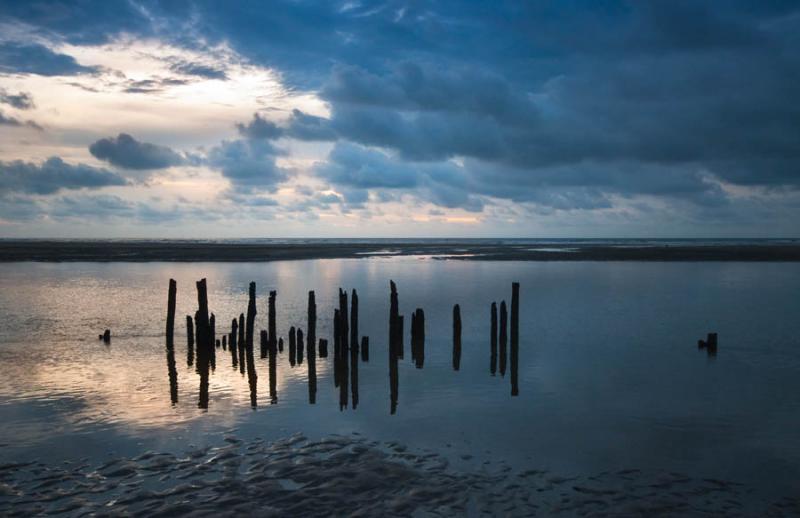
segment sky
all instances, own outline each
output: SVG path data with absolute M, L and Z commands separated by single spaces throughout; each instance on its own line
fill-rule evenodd
M 798 237 L 800 230 L 800 3 L 794 1 L 628 1 L 578 0 L 517 2 L 451 1 L 343 1 L 131 0 L 91 1 L 3 0 L 0 4 L 0 237 L 89 237 L 194 238 L 285 237 Z

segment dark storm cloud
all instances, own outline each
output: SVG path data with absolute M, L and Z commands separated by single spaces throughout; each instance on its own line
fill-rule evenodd
M 726 197 L 718 181 L 780 189 L 800 188 L 800 108 L 795 99 L 800 88 L 800 7 L 796 2 L 733 0 L 722 5 L 690 0 L 657 0 L 650 2 L 542 2 L 392 1 L 348 3 L 292 1 L 264 4 L 189 0 L 180 2 L 125 4 L 119 9 L 133 11 L 117 23 L 102 4 L 84 20 L 43 14 L 47 10 L 15 5 L 5 10 L 8 15 L 68 40 L 103 41 L 122 32 L 149 35 L 165 26 L 159 36 L 199 50 L 224 42 L 250 62 L 276 68 L 293 89 L 315 89 L 330 105 L 329 119 L 295 111 L 286 125 L 277 127 L 260 118 L 238 128 L 246 140 L 222 144 L 214 154 L 227 177 L 244 185 L 273 185 L 286 176 L 275 164 L 276 151 L 267 141 L 280 137 L 338 142 L 327 163 L 317 165 L 316 172 L 338 188 L 362 191 L 418 192 L 426 199 L 447 206 L 477 207 L 485 195 L 563 208 L 606 208 L 618 197 L 655 196 L 711 208 L 724 206 Z M 88 3 L 78 5 L 78 14 L 91 10 Z
M 32 109 L 34 105 L 33 97 L 29 93 L 23 92 L 19 92 L 15 94 L 10 93 L 5 88 L 0 88 L 0 103 L 9 105 L 20 110 L 25 110 Z
M 26 43 L 6 41 L 0 43 L 0 73 L 35 74 L 45 76 L 67 76 L 96 73 L 98 69 L 94 67 L 80 65 L 72 56 L 55 52 L 44 46 L 36 43 Z
M 117 186 L 126 185 L 127 181 L 115 173 L 81 164 L 73 165 L 67 163 L 57 157 L 51 157 L 40 165 L 22 161 L 0 162 L 0 194 L 21 193 L 44 195 L 51 194 L 63 189 L 79 189 L 83 188 L 94 189 L 109 186 Z
M 176 73 L 191 76 L 195 76 L 207 79 L 218 79 L 223 80 L 227 79 L 227 75 L 223 69 L 209 65 L 182 60 L 173 60 L 170 66 L 170 70 Z
M 207 160 L 209 166 L 220 171 L 224 177 L 231 181 L 235 189 L 244 192 L 264 190 L 273 192 L 279 184 L 287 179 L 287 172 L 276 164 L 276 158 L 280 153 L 271 143 L 265 140 L 253 139 L 243 139 L 241 140 L 225 141 L 210 151 Z
M 14 21 L 31 27 L 42 36 L 62 38 L 70 43 L 82 45 L 107 43 L 113 37 L 123 32 L 142 35 L 152 34 L 150 27 L 151 23 L 148 13 L 151 8 L 130 0 L 109 1 L 99 0 L 78 0 L 74 1 L 58 0 L 49 1 L 7 0 L 0 3 L 0 17 L 9 22 Z
M 121 133 L 116 137 L 111 137 L 98 140 L 89 146 L 90 153 L 97 158 L 122 168 L 136 170 L 144 170 L 161 169 L 183 164 L 185 159 L 179 154 L 167 147 L 139 141 L 127 134 Z
M 274 139 L 279 138 L 282 134 L 282 130 L 274 123 L 261 117 L 257 112 L 248 124 L 237 123 L 236 126 L 239 133 L 246 138 L 255 139 Z

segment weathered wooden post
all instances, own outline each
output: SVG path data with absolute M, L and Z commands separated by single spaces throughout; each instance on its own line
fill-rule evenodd
M 243 313 L 240 313 L 238 325 L 238 339 L 237 337 L 239 369 L 241 375 L 245 373 L 246 363 L 245 356 L 246 344 L 245 329 L 246 331 L 245 322 L 245 318 Z
M 461 330 L 462 326 L 461 321 L 460 306 L 456 303 L 453 308 L 453 345 L 452 362 L 453 368 L 456 372 L 460 369 L 461 349 Z
M 359 352 L 357 338 L 356 336 L 356 342 L 354 346 L 351 342 L 350 353 L 350 382 L 352 406 L 353 410 L 356 410 L 359 402 L 358 371 Z M 355 297 L 355 289 L 353 293 Z M 357 308 L 357 301 L 356 303 L 356 310 Z M 356 318 L 356 325 L 357 323 L 357 316 Z M 351 341 L 353 338 L 351 334 Z
M 334 309 L 334 317 L 333 321 L 334 327 L 333 333 L 334 347 L 334 383 L 335 387 L 338 387 L 340 382 L 339 377 L 339 371 L 336 367 L 338 359 L 341 354 L 341 321 L 339 309 Z
M 279 337 L 278 340 L 277 345 L 278 351 L 282 353 L 284 349 L 284 342 L 282 337 Z
M 272 337 L 268 337 L 268 348 L 269 380 L 270 404 L 277 404 L 277 393 L 276 389 L 277 377 L 276 371 L 277 355 L 277 345 L 275 340 L 269 339 Z
M 209 394 L 209 356 L 211 348 L 210 341 L 210 329 L 208 305 L 206 279 L 202 279 L 197 282 L 198 304 L 199 308 L 196 314 L 198 353 L 198 371 L 200 375 L 200 382 L 198 406 L 201 408 L 208 408 Z
M 416 347 L 415 362 L 416 368 L 420 369 L 424 367 L 425 351 L 425 327 L 424 312 L 421 308 L 417 308 L 414 320 L 416 324 L 416 330 L 414 334 L 416 342 Z
M 170 399 L 173 406 L 178 403 L 178 393 L 177 372 L 175 359 L 174 348 L 166 347 L 166 356 L 168 371 L 168 375 L 170 390 Z
M 209 338 L 212 345 L 215 341 L 216 339 L 215 328 L 215 316 L 213 312 L 209 316 L 210 336 Z
M 344 355 L 349 349 L 349 339 L 348 296 L 346 291 L 343 291 L 340 287 L 339 292 L 339 299 L 340 305 L 339 309 L 340 315 L 340 330 L 341 334 L 340 341 L 340 346 Z
M 315 293 L 312 289 L 308 294 L 307 323 L 307 342 L 312 350 L 316 345 L 316 323 L 317 317 L 316 312 Z M 309 356 L 309 362 L 310 360 L 310 354 Z
M 497 367 L 497 350 L 498 330 L 497 307 L 496 302 L 492 302 L 491 306 L 490 347 L 490 372 L 493 377 L 496 373 Z
M 361 340 L 361 356 L 362 362 L 369 362 L 369 336 L 363 336 Z
M 519 393 L 518 380 L 518 365 L 519 343 L 519 283 L 515 281 L 512 285 L 511 318 L 511 343 L 510 352 L 511 374 L 511 395 L 516 397 Z
M 223 334 L 222 337 L 222 346 L 223 350 L 227 350 L 227 339 L 228 335 L 227 334 Z
M 176 297 L 177 287 L 175 279 L 169 279 L 168 298 L 168 307 L 166 327 L 166 348 L 174 350 L 174 325 L 175 315 Z
M 359 309 L 358 304 L 358 298 L 357 291 L 353 288 L 351 297 L 350 330 L 350 346 L 357 349 L 359 345 L 358 340 L 358 320 L 359 316 L 358 313 Z
M 507 359 L 507 309 L 505 301 L 502 301 L 500 307 L 500 319 L 499 342 L 499 368 L 501 376 L 505 375 Z
M 209 364 L 212 372 L 215 371 L 216 363 L 216 350 L 214 345 L 215 335 L 215 317 L 213 311 L 209 318 L 209 336 L 208 340 L 209 348 L 208 355 L 209 353 Z
M 190 315 L 186 315 L 187 337 L 188 354 L 187 356 L 188 364 L 190 367 L 193 363 L 194 339 L 194 323 L 192 318 Z
M 289 332 L 288 338 L 289 342 L 289 357 L 290 365 L 294 368 L 296 361 L 296 331 L 294 327 L 295 326 L 291 326 Z
M 319 341 L 319 354 L 320 358 L 327 358 L 328 354 L 328 341 L 329 340 L 320 338 Z
M 237 369 L 238 365 L 238 349 L 237 345 L 238 329 L 238 322 L 236 318 L 232 319 L 231 330 L 229 345 L 229 349 L 231 353 L 232 359 L 232 366 Z
M 111 333 L 109 329 L 105 329 L 103 335 L 102 334 L 102 339 L 106 344 L 110 343 L 111 335 Z
M 316 368 L 316 343 L 312 338 L 312 334 L 310 330 L 307 342 L 308 379 L 309 399 L 309 404 L 315 404 L 316 402 L 317 383 Z M 313 300 L 313 292 L 310 292 L 309 297 L 309 317 L 310 315 L 310 310 Z M 311 318 L 309 318 L 309 325 L 311 322 Z

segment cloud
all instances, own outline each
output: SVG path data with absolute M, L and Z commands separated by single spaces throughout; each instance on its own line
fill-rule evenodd
M 34 108 L 33 98 L 30 93 L 23 92 L 19 92 L 16 94 L 9 93 L 6 89 L 0 87 L 0 104 L 7 104 L 19 110 L 26 110 Z
M 206 79 L 213 79 L 226 80 L 227 78 L 226 72 L 221 68 L 206 64 L 176 59 L 170 64 L 170 70 L 183 75 L 200 77 Z
M 237 123 L 236 126 L 239 133 L 243 136 L 250 139 L 274 139 L 279 138 L 282 134 L 282 130 L 274 123 L 261 117 L 258 113 L 255 113 L 252 120 L 248 124 Z
M 172 78 L 154 77 L 154 78 L 138 80 L 130 80 L 125 82 L 123 91 L 127 93 L 139 93 L 144 94 L 159 93 L 170 87 L 190 84 L 190 81 L 180 79 Z
M 0 43 L 0 72 L 6 73 L 31 74 L 46 76 L 70 76 L 84 74 L 92 74 L 98 72 L 97 67 L 84 66 L 80 64 L 71 56 L 55 52 L 41 44 L 5 41 Z
M 0 194 L 20 193 L 44 195 L 51 194 L 63 189 L 95 189 L 110 186 L 120 186 L 128 184 L 126 180 L 113 172 L 81 164 L 73 165 L 67 163 L 57 157 L 51 157 L 40 165 L 22 161 L 0 162 Z
M 235 189 L 244 192 L 263 190 L 274 191 L 278 184 L 286 180 L 288 176 L 287 171 L 276 165 L 276 156 L 281 153 L 268 141 L 252 139 L 241 139 L 243 140 L 224 141 L 219 145 L 211 149 L 208 155 L 207 164 L 214 169 L 219 169 L 224 177 L 231 181 Z
M 7 116 L 4 113 L 0 112 L 0 126 L 5 125 L 5 126 L 24 127 L 26 126 L 37 130 L 42 131 L 43 129 L 40 125 L 33 121 L 29 120 L 25 121 L 21 121 L 18 119 L 13 117 Z
M 107 161 L 113 165 L 126 169 L 137 170 L 146 170 L 161 169 L 184 164 L 184 157 L 167 147 L 138 141 L 128 134 L 120 133 L 116 138 L 112 137 L 101 139 L 90 145 L 89 150 L 92 155 L 101 160 Z

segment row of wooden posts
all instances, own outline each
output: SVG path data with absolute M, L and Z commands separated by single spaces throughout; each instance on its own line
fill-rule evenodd
M 254 358 L 254 336 L 257 311 L 255 282 L 250 282 L 247 312 L 231 320 L 231 331 L 216 339 L 216 319 L 214 313 L 209 313 L 206 280 L 197 281 L 198 308 L 194 316 L 186 315 L 187 341 L 187 365 L 195 365 L 200 378 L 199 406 L 207 409 L 209 373 L 217 368 L 216 348 L 230 352 L 231 366 L 248 376 L 251 404 L 255 408 L 257 401 L 257 374 Z M 339 389 L 340 410 L 346 408 L 349 400 L 354 410 L 358 404 L 358 361 L 369 362 L 369 336 L 359 336 L 359 304 L 357 290 L 352 290 L 349 305 L 347 292 L 339 288 L 338 307 L 334 309 L 333 334 L 334 386 Z M 490 371 L 493 376 L 497 373 L 498 349 L 500 375 L 505 376 L 508 353 L 510 358 L 511 396 L 518 396 L 519 300 L 519 283 L 514 282 L 512 288 L 510 327 L 505 301 L 501 301 L 499 327 L 496 302 L 491 303 Z M 328 358 L 328 339 L 316 337 L 317 307 L 313 290 L 308 293 L 307 327 L 305 335 L 302 329 L 292 326 L 287 334 L 290 366 L 304 363 L 304 353 L 308 364 L 309 403 L 315 404 L 317 390 L 316 367 L 317 349 L 321 358 Z M 398 393 L 398 361 L 404 357 L 404 317 L 399 314 L 399 298 L 395 282 L 390 281 L 389 362 L 391 414 L 396 412 Z M 276 378 L 277 355 L 285 350 L 283 338 L 278 336 L 276 328 L 276 291 L 269 291 L 267 329 L 260 331 L 260 357 L 268 359 L 270 402 L 277 403 Z M 177 285 L 171 278 L 169 282 L 166 334 L 167 359 L 171 399 L 174 405 L 178 396 L 174 349 L 174 327 Z M 411 315 L 411 358 L 416 368 L 423 369 L 425 358 L 425 316 L 422 308 L 417 308 Z M 460 370 L 461 350 L 461 322 L 460 305 L 453 306 L 453 337 L 452 366 L 455 371 Z M 509 326 L 511 331 L 510 350 L 507 354 L 508 332 Z

